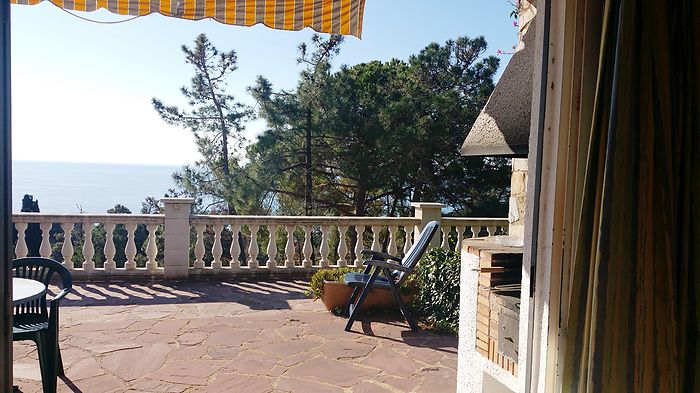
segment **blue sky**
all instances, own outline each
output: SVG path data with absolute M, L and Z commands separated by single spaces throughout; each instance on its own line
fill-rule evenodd
M 193 72 L 184 62 L 180 48 L 182 44 L 190 45 L 199 33 L 205 33 L 220 50 L 236 49 L 239 57 L 239 69 L 229 79 L 230 92 L 244 102 L 254 104 L 245 89 L 253 84 L 257 75 L 265 75 L 276 87 L 291 88 L 295 86 L 299 69 L 295 62 L 298 43 L 309 40 L 314 31 L 286 32 L 258 26 L 250 28 L 224 25 L 213 21 L 188 21 L 151 15 L 119 24 L 99 24 L 83 21 L 46 2 L 35 6 L 12 5 L 13 156 L 15 160 L 27 160 L 182 165 L 195 160 L 198 155 L 189 131 L 165 125 L 151 107 L 150 98 L 157 97 L 167 103 L 182 104 L 179 88 L 189 82 Z M 488 54 L 495 55 L 498 49 L 508 50 L 518 39 L 509 14 L 511 7 L 507 0 L 366 0 L 363 40 L 347 37 L 335 64 L 355 64 L 372 60 L 406 59 L 431 42 L 441 42 L 461 36 L 485 36 L 489 45 Z M 104 22 L 125 19 L 102 10 L 79 15 Z M 265 125 L 259 121 L 250 124 L 245 134 L 250 141 Z M 501 59 L 501 70 L 509 60 L 507 56 Z

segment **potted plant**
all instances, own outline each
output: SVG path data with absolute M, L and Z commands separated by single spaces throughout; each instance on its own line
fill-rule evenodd
M 335 269 L 321 269 L 313 274 L 310 281 L 308 294 L 314 297 L 314 299 L 321 299 L 328 311 L 343 307 L 352 293 L 352 289 L 344 283 L 343 278 L 346 273 L 358 271 L 358 269 L 352 268 L 339 268 Z
M 346 285 L 343 279 L 346 273 L 353 272 L 358 272 L 363 269 L 357 268 L 349 268 L 335 268 L 321 269 L 312 275 L 310 282 L 310 289 L 307 293 L 317 299 L 321 299 L 328 311 L 332 311 L 344 308 L 354 289 Z M 385 308 L 390 307 L 396 304 L 390 291 L 378 288 L 373 288 L 368 295 L 363 304 L 361 309 L 364 310 L 375 308 Z M 402 296 L 404 301 L 409 302 L 413 296 L 409 296 L 407 288 L 402 288 Z

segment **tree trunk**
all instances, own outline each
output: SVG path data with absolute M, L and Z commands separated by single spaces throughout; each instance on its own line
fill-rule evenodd
M 222 132 L 223 136 L 222 137 L 222 168 L 224 175 L 224 182 L 226 189 L 226 193 L 229 193 L 232 188 L 230 170 L 228 159 L 228 153 L 227 132 Z M 230 198 L 226 198 L 227 206 L 227 211 L 229 215 L 236 215 L 237 211 L 233 202 L 229 199 Z
M 365 216 L 366 212 L 367 204 L 366 205 L 367 192 L 366 188 L 362 184 L 358 184 L 358 187 L 355 196 L 354 200 L 355 216 Z
M 313 210 L 312 201 L 312 149 L 311 145 L 312 141 L 312 115 L 310 110 L 307 110 L 306 115 L 306 124 L 305 147 L 305 174 L 306 178 L 305 191 L 305 215 L 308 216 L 312 215 Z
M 209 74 L 209 70 L 206 66 L 202 66 L 200 69 L 207 81 L 209 89 L 209 96 L 216 108 L 218 113 L 218 118 L 222 142 L 222 170 L 224 174 L 224 182 L 227 192 L 232 189 L 230 170 L 228 158 L 229 158 L 228 140 L 229 132 L 226 122 L 226 118 L 221 105 L 214 89 L 214 84 Z M 237 213 L 235 206 L 229 198 L 226 198 L 228 215 L 236 215 Z M 202 64 L 207 63 L 204 60 Z

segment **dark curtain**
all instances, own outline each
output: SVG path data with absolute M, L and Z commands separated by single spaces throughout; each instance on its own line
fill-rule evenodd
M 583 190 L 583 199 L 573 260 L 562 380 L 562 392 L 700 392 L 700 336 L 698 320 L 700 313 L 700 2 L 696 0 L 655 1 L 597 0 L 599 13 L 602 17 L 602 28 L 599 32 L 598 74 L 595 83 L 595 100 Z

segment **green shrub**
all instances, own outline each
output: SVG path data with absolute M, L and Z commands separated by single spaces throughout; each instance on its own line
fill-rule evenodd
M 412 304 L 415 313 L 425 322 L 438 331 L 453 334 L 458 334 L 459 312 L 460 270 L 460 257 L 453 252 L 446 251 L 440 248 L 434 248 L 427 252 L 419 264 L 415 277 L 417 288 L 417 293 Z
M 344 282 L 343 278 L 346 273 L 359 271 L 363 269 L 357 268 L 345 267 L 343 268 L 329 268 L 321 269 L 312 275 L 309 286 L 311 288 L 305 293 L 309 296 L 312 296 L 317 299 L 321 298 L 323 294 L 323 285 L 324 281 L 335 281 Z

